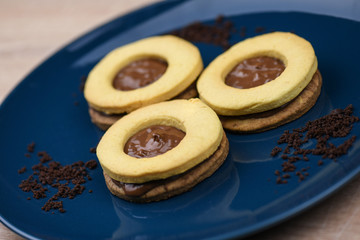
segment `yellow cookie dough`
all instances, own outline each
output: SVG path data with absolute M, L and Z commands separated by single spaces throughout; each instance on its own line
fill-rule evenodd
M 216 113 L 199 99 L 192 99 L 188 100 L 175 100 L 163 102 L 144 107 L 134 111 L 122 118 L 109 128 L 100 141 L 97 148 L 97 155 L 104 172 L 113 179 L 123 182 L 134 183 L 144 183 L 152 180 L 163 179 L 185 172 L 203 161 L 213 154 L 218 148 L 223 137 L 223 131 L 221 123 Z M 137 158 L 127 155 L 124 151 L 124 147 L 129 138 L 139 131 L 154 125 L 161 125 L 172 126 L 184 131 L 186 135 L 176 147 L 163 154 L 148 158 Z
M 185 40 L 170 35 L 164 36 L 156 36 L 143 39 L 116 49 L 111 52 L 102 59 L 92 70 L 89 74 L 85 85 L 84 92 L 85 97 L 91 107 L 99 111 L 109 114 L 127 113 L 144 106 L 170 99 L 181 93 L 194 82 L 202 70 L 203 65 L 200 53 L 196 46 Z M 147 86 L 129 91 L 124 91 L 118 90 L 113 87 L 113 80 L 119 70 L 135 60 L 143 59 L 145 58 L 154 58 L 161 59 L 167 62 L 168 66 L 165 72 L 159 79 Z
M 236 116 L 262 112 L 279 107 L 295 98 L 308 84 L 311 80 L 317 68 L 317 60 L 312 45 L 304 39 L 292 33 L 280 32 L 274 32 L 245 40 L 235 45 L 212 61 L 199 78 L 197 85 L 200 98 L 220 115 L 229 116 Z M 249 58 L 263 56 L 278 58 L 285 64 L 286 68 L 278 77 L 270 82 L 256 87 L 245 89 L 240 89 L 229 86 L 225 84 L 225 78 L 232 68 L 242 61 Z

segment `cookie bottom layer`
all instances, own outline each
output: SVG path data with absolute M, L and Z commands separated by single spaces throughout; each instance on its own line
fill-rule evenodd
M 274 128 L 292 121 L 300 117 L 312 108 L 316 102 L 320 94 L 321 90 L 322 82 L 322 78 L 320 72 L 317 70 L 309 84 L 305 88 L 295 99 L 279 108 L 260 113 L 253 114 L 240 116 L 219 116 L 220 119 L 224 128 L 231 131 L 240 132 L 260 132 L 268 130 Z
M 226 158 L 228 154 L 229 150 L 229 142 L 224 132 L 222 140 L 218 148 L 214 153 L 214 154 L 204 161 L 191 169 L 177 176 L 174 176 L 167 179 L 161 180 L 157 180 L 155 185 L 154 183 L 155 181 L 150 182 L 151 186 L 149 190 L 143 194 L 138 196 L 128 195 L 124 190 L 120 183 L 116 181 L 111 178 L 104 172 L 104 176 L 106 184 L 111 193 L 118 197 L 128 201 L 141 203 L 158 201 L 167 199 L 176 195 L 186 192 L 190 190 L 196 185 L 202 181 L 206 178 L 210 176 L 222 165 Z
M 123 116 L 127 114 L 126 113 L 122 114 L 107 114 L 97 110 L 91 107 L 89 107 L 89 113 L 92 123 L 96 125 L 96 126 L 105 131 L 113 124 Z M 173 98 L 174 99 L 188 99 L 193 98 L 198 96 L 198 92 L 197 92 L 195 83 L 191 85 L 181 93 Z

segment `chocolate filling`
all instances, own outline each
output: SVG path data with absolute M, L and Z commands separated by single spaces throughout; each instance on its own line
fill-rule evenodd
M 166 70 L 168 65 L 165 61 L 159 59 L 149 58 L 145 58 L 147 59 L 142 59 L 132 62 L 120 70 L 115 77 L 113 81 L 113 87 L 119 90 L 126 91 L 137 89 L 144 87 L 154 82 L 160 78 L 164 74 Z
M 124 148 L 124 152 L 129 155 L 138 158 L 147 158 L 156 156 L 164 153 L 170 150 L 178 145 L 185 136 L 184 132 L 176 128 L 171 126 L 157 125 L 153 125 L 138 132 L 131 137 L 126 143 Z M 148 182 L 145 184 L 125 183 L 112 179 L 115 184 L 122 188 L 126 195 L 131 196 L 140 196 L 152 189 L 169 181 L 171 181 L 181 176 L 181 174 L 176 176 L 171 177 L 164 180 L 156 180 Z
M 225 147 L 227 141 L 226 136 L 227 135 L 224 135 L 222 141 L 213 155 L 212 155 L 197 165 L 190 169 L 180 174 L 169 177 L 165 179 L 154 180 L 143 183 L 127 183 L 115 180 L 116 179 L 111 179 L 115 184 L 123 190 L 125 195 L 128 197 L 134 198 L 135 199 L 145 194 L 155 188 L 163 185 L 165 186 L 170 183 L 182 177 L 184 177 L 192 171 L 196 171 L 200 169 L 205 163 L 205 167 L 207 165 L 209 161 L 214 161 L 214 156 L 219 157 L 217 154 Z
M 129 139 L 125 145 L 124 150 L 125 153 L 133 157 L 140 158 L 148 158 L 157 156 L 166 152 L 177 146 L 185 136 L 184 132 L 174 127 L 170 126 L 154 125 L 139 131 L 135 134 Z
M 179 178 L 185 174 L 187 172 L 177 175 L 164 179 L 159 180 L 155 180 L 144 183 L 126 183 L 122 182 L 112 179 L 113 182 L 122 189 L 127 196 L 136 197 L 137 197 L 141 196 L 145 194 L 149 191 L 161 185 L 164 185 Z
M 222 120 L 223 119 L 237 119 L 242 120 L 242 119 L 261 118 L 266 118 L 274 115 L 279 113 L 280 112 L 290 104 L 299 96 L 303 93 L 305 89 L 297 96 L 297 97 L 290 101 L 284 104 L 279 107 L 262 112 L 255 113 L 237 116 L 220 116 Z M 313 76 L 311 81 L 314 81 L 315 76 L 316 77 L 320 78 L 320 74 L 317 70 Z
M 245 89 L 256 87 L 264 84 L 273 80 L 279 76 L 284 70 L 285 66 L 282 61 L 278 59 L 270 57 L 265 56 L 256 57 L 247 59 L 242 61 L 231 70 L 228 74 L 225 79 L 225 84 L 236 88 Z

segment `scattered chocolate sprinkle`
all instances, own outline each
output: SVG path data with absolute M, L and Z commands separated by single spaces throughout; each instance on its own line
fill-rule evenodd
M 271 157 L 272 155 L 273 157 L 277 155 L 278 153 L 282 151 L 283 150 L 279 147 L 277 146 L 275 147 L 274 147 L 271 153 Z
M 18 171 L 19 174 L 25 173 L 27 169 L 26 168 L 25 166 L 20 169 Z
M 281 177 L 286 178 L 290 178 L 291 177 L 290 174 L 285 174 Z
M 73 199 L 78 195 L 82 194 L 85 189 L 83 185 L 88 180 L 92 180 L 86 169 L 94 169 L 98 166 L 96 160 L 91 160 L 85 163 L 80 161 L 64 166 L 60 163 L 56 161 L 45 151 L 41 151 L 36 154 L 39 158 L 39 162 L 31 167 L 33 173 L 26 179 L 21 181 L 19 188 L 26 192 L 32 192 L 34 200 L 35 199 L 49 198 L 41 209 L 45 211 L 49 211 L 52 209 L 56 209 L 61 213 L 66 212 L 63 206 L 63 201 L 59 200 L 62 198 L 66 198 Z M 49 188 L 57 189 L 57 191 L 54 195 L 48 198 Z M 17 172 L 22 173 L 27 170 L 25 166 Z M 28 197 L 29 201 L 32 198 Z
M 42 152 L 38 152 L 37 154 L 40 158 L 41 156 L 40 161 L 41 163 L 45 163 L 52 160 L 52 157 L 45 151 L 40 151 Z
M 25 153 L 24 156 L 28 158 L 32 157 L 31 156 L 31 154 L 27 153 Z
M 299 174 L 299 181 L 303 181 L 305 178 L 306 177 L 302 174 Z
M 96 147 L 91 147 L 89 151 L 91 152 L 89 153 L 96 153 Z
M 97 166 L 97 161 L 95 160 L 89 160 L 89 161 L 85 163 L 85 165 L 88 169 L 92 169 L 91 170 L 96 168 Z
M 233 30 L 233 24 L 230 20 L 225 20 L 224 16 L 220 15 L 216 19 L 214 25 L 206 25 L 200 22 L 195 22 L 188 25 L 180 29 L 170 32 L 170 34 L 180 37 L 189 41 L 205 43 L 220 46 L 224 49 L 228 49 L 231 45 L 229 42 L 229 39 Z
M 27 150 L 29 153 L 33 153 L 35 148 L 35 143 L 33 142 L 29 144 L 28 143 Z
M 293 163 L 287 162 L 283 162 L 282 167 L 283 167 L 282 170 L 284 172 L 291 172 L 295 171 L 296 167 Z
M 359 117 L 353 115 L 353 107 L 350 103 L 345 109 L 335 109 L 329 114 L 313 121 L 307 122 L 305 126 L 291 131 L 287 130 L 282 134 L 277 142 L 279 144 L 286 144 L 281 157 L 284 161 L 282 164 L 282 172 L 288 174 L 295 171 L 295 175 L 299 177 L 299 181 L 303 181 L 310 174 L 306 171 L 311 167 L 302 168 L 301 171 L 296 171 L 297 168 L 295 164 L 301 160 L 308 162 L 310 159 L 308 155 L 320 155 L 322 159 L 331 159 L 335 161 L 341 156 L 346 154 L 356 140 L 356 136 L 352 136 L 348 139 L 344 139 L 342 143 L 337 146 L 329 141 L 336 138 L 346 138 L 350 133 L 354 123 L 359 122 Z M 316 143 L 314 148 L 303 148 L 304 144 L 309 142 L 310 139 L 315 139 Z M 269 155 L 274 156 L 281 152 L 281 147 L 275 146 Z M 278 173 L 277 176 L 276 183 L 285 183 L 283 179 L 285 174 L 281 178 L 279 169 L 274 171 Z M 324 164 L 324 160 L 318 160 L 317 165 L 320 166 Z

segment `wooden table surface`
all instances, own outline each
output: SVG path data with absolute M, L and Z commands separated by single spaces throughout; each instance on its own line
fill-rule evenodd
M 58 1 L 36 0 L 0 0 L 0 103 L 4 100 L 8 93 L 33 69 L 40 63 L 67 43 L 71 42 L 75 38 L 99 25 L 127 12 L 151 3 L 156 0 L 136 0 L 132 1 L 124 0 L 66 0 Z M 310 239 L 360 239 L 360 175 L 345 187 L 329 198 L 302 214 L 273 228 L 252 237 L 249 239 L 282 239 L 287 240 Z M 0 240 L 24 239 L 0 223 Z

